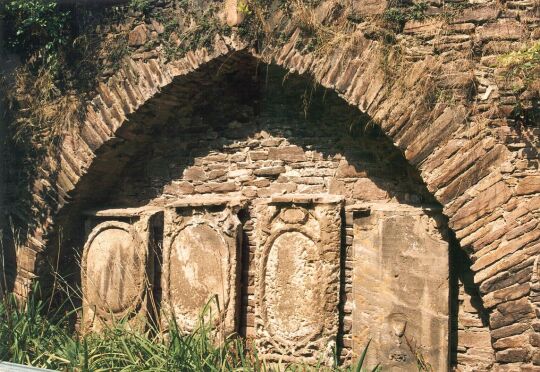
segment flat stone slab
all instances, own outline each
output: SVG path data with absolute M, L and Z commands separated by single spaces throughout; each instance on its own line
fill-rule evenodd
M 146 208 L 111 209 L 92 212 L 90 216 L 102 218 L 106 220 L 92 227 L 91 222 L 87 221 L 87 238 L 83 251 L 81 269 L 81 280 L 83 300 L 83 317 L 82 322 L 84 332 L 100 331 L 112 322 L 122 319 L 126 320 L 134 330 L 144 326 L 148 311 L 148 295 L 151 290 L 152 282 L 154 242 L 153 237 L 153 226 L 161 215 L 161 209 Z M 128 217 L 129 221 L 119 221 L 117 217 Z
M 193 207 L 216 206 L 224 206 L 233 207 L 238 206 L 242 207 L 246 205 L 247 199 L 239 197 L 220 196 L 218 195 L 215 196 L 211 195 L 206 195 L 202 196 L 193 196 L 180 199 L 165 206 L 171 208 Z
M 293 204 L 340 204 L 344 202 L 344 197 L 339 195 L 325 194 L 288 194 L 284 195 L 274 196 L 270 199 L 269 204 L 286 204 L 284 203 Z
M 83 216 L 96 217 L 134 217 L 161 212 L 163 208 L 148 206 L 143 207 L 133 208 L 115 208 L 107 209 L 91 210 L 83 211 Z
M 366 211 L 377 211 L 386 212 L 384 211 L 395 213 L 404 212 L 408 214 L 424 214 L 424 212 L 442 212 L 442 207 L 434 204 L 424 205 L 410 205 L 395 203 L 358 203 L 352 205 L 346 206 L 345 209 L 347 212 Z
M 416 359 L 407 342 L 411 342 L 436 371 L 446 370 L 448 363 L 449 268 L 448 255 L 449 245 L 441 230 L 442 216 L 438 213 L 429 213 L 430 207 L 399 206 L 388 202 L 388 204 L 373 204 L 369 214 L 359 214 L 354 217 L 353 234 L 353 260 L 354 264 L 352 285 L 353 315 L 353 351 L 359 356 L 371 339 L 366 358 L 367 365 L 380 364 L 384 370 L 398 370 L 407 371 L 416 369 Z
M 245 199 L 234 197 L 187 197 L 171 204 L 166 208 L 164 218 L 163 267 L 161 281 L 163 297 L 162 310 L 162 321 L 165 328 L 169 325 L 170 318 L 174 317 L 180 330 L 184 333 L 193 332 L 200 324 L 201 316 L 213 325 L 218 332 L 225 336 L 238 332 L 239 316 L 238 296 L 240 283 L 240 275 L 242 227 L 236 213 L 246 203 Z M 224 207 L 216 211 L 215 206 Z
M 260 358 L 270 362 L 316 363 L 331 364 L 332 360 L 328 351 L 332 346 L 339 330 L 339 305 L 341 237 L 341 215 L 343 198 L 330 195 L 296 195 L 276 196 L 274 204 L 258 204 L 255 209 L 255 243 L 254 308 L 255 340 Z

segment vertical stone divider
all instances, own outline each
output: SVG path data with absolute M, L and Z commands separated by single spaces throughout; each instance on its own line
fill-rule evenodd
M 419 359 L 429 364 L 436 371 L 448 370 L 449 362 L 449 247 L 442 217 L 437 207 L 416 207 L 390 203 L 352 205 L 346 210 L 354 215 L 354 226 L 353 319 L 353 351 L 359 356 L 371 339 L 366 360 L 368 367 L 379 363 L 383 369 L 396 370 L 415 370 Z
M 533 267 L 533 271 L 531 281 L 531 291 L 529 300 L 530 300 L 533 306 L 536 315 L 536 319 L 532 323 L 533 332 L 529 335 L 531 345 L 534 349 L 532 357 L 532 360 L 535 365 L 540 365 L 540 256 L 537 256 Z
M 240 309 L 240 316 L 239 335 L 245 338 L 250 346 L 254 335 L 254 315 L 253 296 L 254 292 L 253 281 L 253 266 L 252 264 L 256 249 L 254 238 L 254 220 L 249 209 L 247 208 L 238 213 L 243 228 L 242 235 L 243 235 L 241 248 L 242 256 L 241 273 Z
M 342 326 L 342 333 L 340 334 L 341 362 L 344 365 L 349 365 L 355 360 L 355 354 L 353 348 L 353 311 L 354 307 L 353 286 L 354 265 L 355 261 L 353 244 L 354 240 L 354 220 L 360 216 L 369 216 L 370 212 L 369 207 L 364 208 L 360 207 L 356 207 L 353 211 L 348 208 L 344 211 L 345 233 L 343 241 L 344 245 L 342 261 L 342 275 L 341 298 L 340 309 L 343 313 Z
M 255 343 L 260 357 L 271 362 L 277 361 L 332 365 L 337 347 L 337 341 L 340 322 L 339 318 L 340 282 L 341 277 L 342 211 L 343 200 L 342 196 L 323 194 L 289 194 L 273 197 L 266 202 L 255 206 L 256 221 L 255 236 L 257 246 L 255 255 L 254 302 Z
M 164 224 L 162 292 L 162 326 L 168 328 L 174 320 L 179 330 L 185 333 L 193 332 L 203 325 L 223 337 L 238 332 L 239 322 L 239 304 L 241 268 L 242 226 L 237 214 L 247 203 L 241 198 L 212 196 L 186 198 L 168 205 L 165 211 Z
M 148 317 L 156 307 L 152 297 L 154 266 L 153 258 L 155 248 L 154 244 L 153 227 L 162 216 L 162 211 L 157 208 L 144 207 L 142 208 L 112 209 L 85 212 L 86 217 L 85 228 L 87 237 L 82 256 L 82 282 L 83 305 L 82 324 L 84 332 L 99 331 L 106 325 L 116 321 L 127 321 L 130 327 L 142 329 L 146 326 Z

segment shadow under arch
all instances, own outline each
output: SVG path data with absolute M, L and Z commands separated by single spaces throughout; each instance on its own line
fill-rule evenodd
M 62 275 L 76 286 L 79 279 L 78 261 L 84 241 L 84 220 L 83 211 L 100 207 L 134 207 L 162 203 L 189 194 L 258 192 L 263 188 L 267 193 L 319 192 L 344 194 L 348 199 L 370 201 L 370 192 L 377 201 L 414 205 L 438 204 L 426 188 L 416 170 L 408 164 L 403 155 L 368 117 L 346 103 L 335 93 L 327 90 L 298 75 L 291 74 L 279 67 L 259 63 L 255 58 L 243 53 L 234 53 L 211 61 L 188 75 L 178 77 L 132 114 L 112 138 L 97 150 L 95 159 L 70 196 L 71 200 L 58 214 L 47 252 L 51 268 L 60 270 Z M 219 158 L 223 153 L 232 154 L 242 147 L 251 161 L 254 156 L 267 157 L 260 149 L 264 140 L 275 154 L 275 163 L 268 163 L 267 168 L 291 167 L 289 176 L 276 169 L 266 171 L 278 173 L 265 175 L 269 183 L 250 184 L 248 188 L 234 186 L 237 182 L 243 184 L 241 171 L 231 175 L 227 172 L 245 169 L 237 166 L 247 160 L 238 157 L 236 169 L 208 168 L 202 169 L 209 157 Z M 303 172 L 302 160 L 292 168 L 286 159 L 296 157 L 311 163 L 309 172 Z M 293 153 L 280 152 L 279 148 L 286 148 Z

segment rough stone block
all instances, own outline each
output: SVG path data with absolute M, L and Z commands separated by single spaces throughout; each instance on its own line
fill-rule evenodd
M 425 21 L 417 21 L 413 20 L 406 22 L 403 32 L 406 34 L 412 34 L 425 37 L 428 36 L 433 36 L 437 34 L 440 30 L 444 22 L 436 20 L 429 19 Z
M 494 307 L 500 303 L 512 300 L 518 299 L 526 295 L 530 292 L 530 283 L 525 283 L 517 285 L 495 291 L 488 294 L 483 298 L 484 307 L 489 308 Z
M 128 45 L 132 47 L 137 47 L 141 46 L 145 44 L 147 40 L 147 29 L 145 25 L 137 25 L 129 34 L 128 41 Z
M 460 15 L 453 19 L 452 23 L 465 23 L 470 22 L 479 23 L 483 23 L 487 21 L 493 20 L 497 18 L 500 12 L 500 10 L 495 6 L 483 6 L 478 8 L 465 9 Z
M 227 25 L 231 27 L 240 25 L 243 21 L 245 17 L 245 14 L 239 10 L 239 6 L 243 3 L 241 1 L 235 0 L 226 0 L 224 6 L 225 20 Z
M 203 168 L 197 166 L 193 166 L 186 169 L 183 174 L 185 180 L 190 181 L 204 181 L 208 179 L 208 177 L 206 173 Z
M 257 196 L 264 198 L 269 197 L 276 195 L 289 193 L 297 191 L 297 185 L 294 183 L 288 182 L 286 183 L 274 183 L 270 184 L 268 188 L 260 188 L 257 192 Z
M 194 186 L 188 182 L 182 181 L 178 182 L 173 182 L 170 184 L 165 186 L 163 190 L 165 194 L 177 195 L 192 194 L 194 193 Z
M 268 159 L 277 160 L 282 160 L 288 162 L 297 162 L 305 160 L 305 156 L 304 152 L 302 148 L 297 146 L 284 146 L 282 147 L 273 147 L 269 149 Z
M 496 360 L 498 362 L 506 363 L 521 362 L 526 360 L 528 355 L 528 350 L 521 348 L 511 348 L 513 349 L 508 349 L 500 351 L 495 354 Z
M 255 170 L 254 173 L 256 176 L 263 177 L 276 177 L 285 172 L 285 168 L 282 166 L 275 166 L 271 167 L 263 167 Z
M 530 302 L 527 298 L 522 298 L 518 300 L 506 302 L 497 306 L 497 310 L 490 315 L 490 326 L 493 330 L 501 327 L 510 325 L 526 319 L 532 319 L 536 316 Z
M 516 189 L 516 194 L 520 195 L 524 195 L 536 193 L 540 193 L 540 176 L 530 176 L 522 179 L 519 183 Z
M 268 157 L 268 152 L 266 151 L 250 151 L 249 154 L 249 158 L 253 161 L 266 160 Z
M 526 344 L 529 340 L 529 335 L 525 334 L 519 334 L 521 335 L 517 335 L 506 338 L 502 338 L 496 341 L 493 345 L 494 348 L 499 350 L 502 349 L 517 348 L 521 347 Z
M 388 195 L 386 191 L 370 179 L 366 178 L 361 178 L 355 182 L 353 189 L 352 196 L 357 199 L 362 200 L 376 200 L 387 199 Z
M 494 40 L 520 40 L 524 35 L 524 29 L 522 24 L 517 21 L 509 20 L 507 21 L 500 21 L 493 23 L 489 23 L 483 26 L 477 27 L 477 34 L 479 39 L 483 41 Z
M 472 223 L 479 218 L 489 213 L 499 206 L 509 200 L 512 194 L 511 190 L 506 186 L 504 182 L 498 182 L 498 183 L 478 195 L 470 202 L 466 204 L 451 218 L 451 227 L 457 229 L 461 229 Z
M 460 346 L 464 346 L 468 348 L 477 348 L 489 350 L 491 349 L 491 341 L 489 331 L 482 331 L 467 330 L 463 331 L 458 331 L 458 341 Z
M 499 328 L 491 331 L 491 337 L 496 340 L 516 335 L 523 333 L 528 330 L 530 326 L 528 324 L 522 323 L 517 323 L 511 325 Z

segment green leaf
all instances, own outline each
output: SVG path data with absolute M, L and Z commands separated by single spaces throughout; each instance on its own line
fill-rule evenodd
M 355 371 L 357 372 L 361 372 L 369 346 L 371 342 L 371 338 L 367 343 L 364 349 L 360 358 L 357 363 L 357 365 Z

